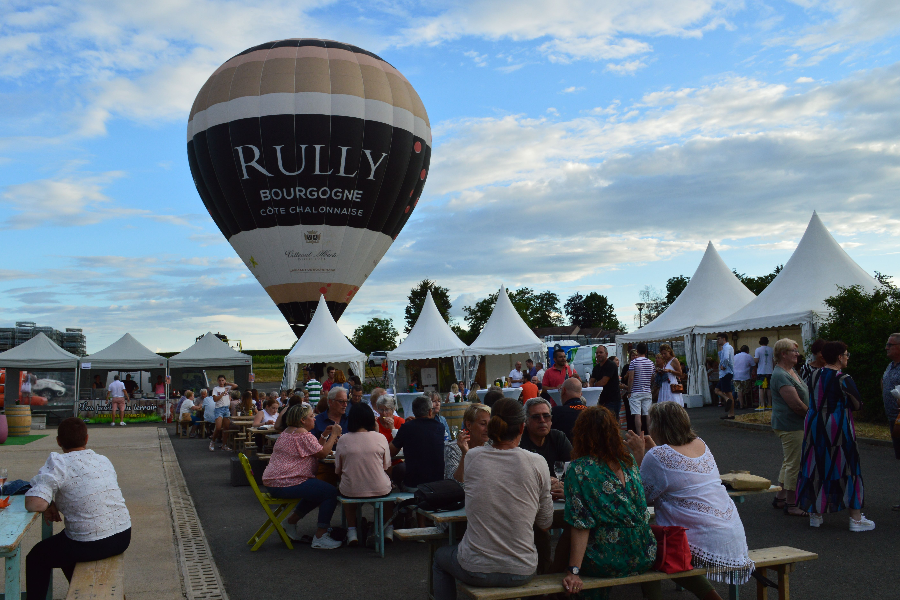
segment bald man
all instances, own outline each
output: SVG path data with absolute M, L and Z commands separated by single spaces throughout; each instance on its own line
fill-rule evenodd
M 581 412 L 587 408 L 586 404 L 582 396 L 582 385 L 580 381 L 577 377 L 570 377 L 563 382 L 560 391 L 561 406 L 553 407 L 551 412 L 552 416 L 552 428 L 559 430 L 564 433 L 571 443 L 572 437 L 572 430 L 577 419 Z

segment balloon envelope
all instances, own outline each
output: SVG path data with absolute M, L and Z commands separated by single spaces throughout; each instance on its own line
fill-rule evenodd
M 431 129 L 423 103 L 405 77 L 383 59 L 358 47 L 327 40 L 293 39 L 265 43 L 242 52 L 219 67 L 202 87 L 192 107 L 187 130 L 188 161 L 198 193 L 217 226 L 284 315 L 298 336 L 315 310 L 320 294 L 324 295 L 332 313 L 337 319 L 393 242 L 413 211 L 425 183 L 431 154 Z

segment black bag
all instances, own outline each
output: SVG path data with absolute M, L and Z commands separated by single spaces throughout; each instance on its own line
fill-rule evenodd
M 430 511 L 447 510 L 456 510 L 463 507 L 465 503 L 465 490 L 455 479 L 445 479 L 438 481 L 419 485 L 415 494 L 415 503 L 419 508 Z

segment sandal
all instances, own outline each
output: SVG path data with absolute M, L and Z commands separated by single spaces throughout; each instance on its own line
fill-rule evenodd
M 796 509 L 798 505 L 786 503 L 784 507 L 784 513 L 786 516 L 803 517 L 808 517 L 809 513 L 802 510 L 798 513 L 791 513 L 789 509 Z
M 786 504 L 786 498 L 779 498 L 775 497 L 772 501 L 772 507 L 776 509 L 783 510 Z

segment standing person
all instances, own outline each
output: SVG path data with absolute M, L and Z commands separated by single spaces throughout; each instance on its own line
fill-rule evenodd
M 719 369 L 719 386 L 715 392 L 722 400 L 728 412 L 729 413 L 721 419 L 734 419 L 733 379 L 734 375 L 734 354 L 733 347 L 727 342 L 727 333 L 719 333 L 717 337 Z
M 630 409 L 634 422 L 634 432 L 647 431 L 647 418 L 652 401 L 651 383 L 655 368 L 653 363 L 647 358 L 648 348 L 646 343 L 641 342 L 636 345 L 636 357 L 630 361 L 628 367 L 627 382 L 628 388 Z
M 125 379 L 123 382 L 125 389 L 128 394 L 129 398 L 134 397 L 134 393 L 138 386 L 137 382 L 132 379 L 131 374 L 126 374 Z
M 214 452 L 216 438 L 221 442 L 223 437 L 223 431 L 230 426 L 229 416 L 230 414 L 231 392 L 239 387 L 233 383 L 228 383 L 224 375 L 219 375 L 217 378 L 218 385 L 212 389 L 212 396 L 215 402 L 215 429 L 213 434 L 210 439 L 209 450 Z M 227 446 L 222 445 L 223 450 L 230 450 Z
M 599 386 L 603 388 L 597 403 L 607 407 L 617 419 L 620 411 L 622 402 L 620 397 L 618 369 L 609 358 L 607 349 L 603 344 L 596 347 L 596 362 L 589 379 L 589 387 Z
M 119 379 L 118 373 L 114 378 L 113 382 L 108 387 L 108 397 L 111 403 L 111 426 L 115 426 L 116 410 L 119 409 L 120 415 L 120 426 L 125 426 L 124 418 L 126 401 L 129 397 L 124 385 Z
M 881 380 L 881 384 L 883 395 L 883 402 L 891 433 L 893 446 L 896 459 L 900 460 L 900 436 L 893 426 L 897 420 L 900 409 L 900 399 L 892 393 L 900 384 L 900 333 L 894 333 L 889 336 L 885 346 L 887 357 L 890 361 L 886 368 Z M 900 511 L 900 502 L 892 507 L 892 511 Z
M 457 383 L 453 383 L 450 388 L 450 392 L 448 393 L 447 400 L 448 403 L 461 402 L 465 396 L 464 391 L 461 391 Z
M 628 360 L 623 367 L 616 364 L 620 371 L 620 393 L 623 403 L 627 429 L 634 431 L 634 423 L 631 417 L 630 398 L 630 394 L 629 387 L 627 383 L 627 377 L 630 365 L 630 361 L 637 357 L 636 350 L 630 349 L 628 355 Z M 618 361 L 618 356 L 613 358 Z M 651 390 L 651 402 L 652 400 L 652 388 Z
M 662 344 L 659 349 L 660 354 L 666 362 L 661 372 L 667 375 L 667 379 L 660 388 L 658 402 L 675 402 L 681 406 L 684 406 L 683 397 L 682 392 L 672 392 L 672 386 L 680 385 L 680 378 L 683 374 L 679 360 L 674 356 L 674 352 L 671 346 L 667 344 Z
M 537 377 L 539 382 L 542 382 L 545 371 L 544 366 L 542 362 L 538 362 L 535 367 L 536 371 L 534 376 Z
M 518 360 L 515 364 L 515 368 L 510 372 L 508 376 L 510 384 L 510 387 L 517 388 L 521 387 L 524 380 L 524 377 L 522 371 L 522 362 Z
M 529 381 L 537 375 L 537 369 L 535 366 L 534 361 L 530 358 L 528 358 L 525 363 L 526 375 L 525 379 Z
M 780 439 L 782 445 L 783 459 L 778 481 L 783 490 L 778 492 L 772 504 L 775 509 L 783 508 L 786 515 L 795 516 L 808 516 L 807 512 L 797 508 L 796 495 L 797 480 L 800 468 L 803 438 L 804 420 L 808 410 L 809 392 L 806 384 L 799 376 L 794 369 L 799 353 L 797 343 L 787 338 L 776 341 L 773 350 L 775 365 L 771 379 L 772 401 L 772 430 Z
M 853 533 L 875 529 L 875 524 L 861 513 L 864 502 L 864 487 L 852 411 L 861 409 L 861 397 L 853 379 L 843 372 L 849 361 L 847 345 L 840 341 L 829 341 L 824 346 L 821 353 L 827 364 L 813 377 L 809 410 L 805 420 L 800 472 L 797 485 L 797 507 L 809 513 L 810 526 L 819 527 L 824 523 L 823 513 L 849 509 L 850 516 L 849 527 Z
M 561 405 L 552 408 L 551 412 L 552 416 L 552 428 L 561 431 L 567 439 L 571 441 L 573 428 L 577 419 L 580 415 L 587 407 L 585 400 L 582 397 L 582 386 L 580 381 L 575 378 L 569 378 L 563 384 L 560 390 Z
M 335 371 L 336 371 L 335 367 L 329 365 L 326 369 L 326 373 L 327 377 L 322 383 L 322 392 L 327 394 L 330 390 L 334 382 Z
M 577 376 L 577 371 L 567 364 L 566 352 L 558 347 L 553 353 L 554 361 L 554 365 L 545 371 L 542 381 L 543 390 L 560 389 L 565 381 L 570 378 Z
M 735 356 L 734 361 L 734 379 L 733 379 L 738 407 L 742 409 L 752 408 L 751 371 L 755 364 L 755 358 L 749 355 L 749 346 L 743 345 Z
M 768 346 L 769 340 L 764 336 L 759 339 L 760 346 L 756 349 L 754 356 L 754 360 L 757 370 L 757 384 L 759 389 L 758 410 L 764 410 L 771 407 L 770 392 L 770 381 L 773 370 L 773 350 Z
M 70 582 L 77 563 L 97 561 L 121 554 L 129 547 L 131 535 L 131 521 L 113 466 L 109 459 L 86 448 L 88 437 L 87 427 L 81 419 L 71 416 L 60 423 L 56 440 L 63 453 L 52 453 L 31 482 L 31 487 L 25 494 L 25 510 L 31 512 L 42 512 L 46 522 L 60 521 L 65 517 L 65 528 L 59 533 L 37 543 L 28 554 L 26 560 L 26 585 L 28 598 L 46 599 L 54 568 L 60 568 Z
M 321 398 L 323 388 L 323 384 L 316 379 L 314 366 L 310 364 L 306 366 L 307 380 L 305 383 L 305 388 L 308 392 L 310 397 L 309 401 L 312 406 L 316 406 Z M 283 397 L 283 404 L 290 398 L 289 394 L 287 397 Z
M 425 395 L 430 395 L 432 401 L 433 413 L 433 418 L 443 426 L 445 432 L 444 437 L 444 441 L 446 442 L 451 440 L 450 430 L 449 425 L 445 417 L 443 417 L 440 413 L 442 403 L 440 394 L 437 392 L 433 392 Z
M 416 393 L 418 390 L 418 381 L 417 376 L 413 375 L 409 384 L 408 389 L 408 393 Z
M 455 600 L 457 596 L 456 580 L 481 587 L 515 587 L 528 583 L 534 576 L 539 561 L 534 543 L 534 528 L 547 529 L 552 524 L 553 510 L 550 488 L 550 474 L 545 461 L 541 457 L 518 448 L 524 429 L 525 414 L 522 403 L 504 397 L 495 403 L 487 431 L 494 445 L 470 448 L 464 459 L 465 501 L 468 527 L 459 545 L 441 547 L 435 552 L 432 573 L 435 600 Z M 406 423 L 404 430 L 412 424 Z
M 821 353 L 826 340 L 819 338 L 810 345 L 809 352 L 812 356 L 811 360 L 800 365 L 797 370 L 799 375 L 806 383 L 809 389 L 812 385 L 812 378 L 816 372 L 826 365 Z

